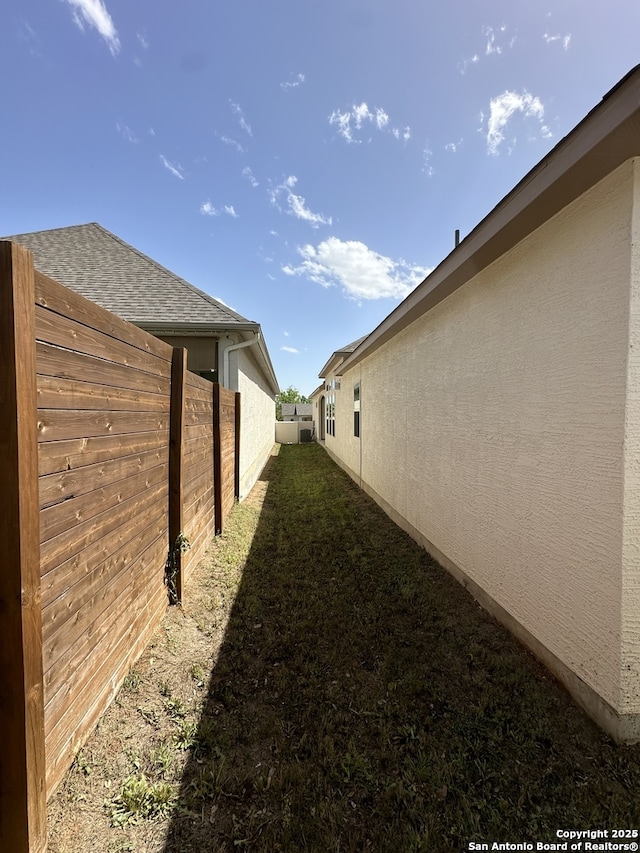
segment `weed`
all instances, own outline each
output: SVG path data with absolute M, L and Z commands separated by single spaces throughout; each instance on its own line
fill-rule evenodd
M 190 667 L 189 672 L 192 678 L 196 683 L 198 687 L 203 687 L 205 683 L 206 673 L 204 669 L 201 665 L 197 663 L 193 663 Z
M 179 724 L 178 729 L 174 735 L 173 740 L 176 747 L 181 750 L 189 750 L 193 748 L 196 742 L 198 727 L 195 721 L 183 719 Z
M 175 799 L 175 793 L 171 785 L 164 782 L 150 783 L 144 774 L 138 776 L 133 775 L 123 782 L 117 795 L 105 803 L 112 826 L 124 826 L 128 824 L 136 824 L 145 819 L 151 819 L 167 813 L 172 806 Z
M 180 604 L 177 588 L 177 578 L 179 566 L 179 558 L 181 554 L 186 552 L 191 546 L 188 539 L 183 532 L 180 532 L 169 550 L 165 566 L 165 584 L 167 588 L 170 605 Z
M 173 719 L 184 718 L 186 715 L 186 710 L 182 701 L 182 700 L 177 697 L 171 696 L 164 701 L 165 709 L 169 717 Z
M 140 686 L 143 680 L 143 675 L 133 668 L 125 677 L 122 684 L 122 689 L 129 692 L 134 693 L 139 692 Z
M 88 777 L 91 773 L 93 768 L 88 756 L 84 750 L 81 750 L 77 755 L 74 761 L 74 767 L 83 775 Z
M 153 764 L 158 770 L 161 775 L 167 774 L 174 761 L 174 755 L 170 747 L 166 744 L 160 744 L 151 754 L 151 760 Z
M 137 711 L 143 719 L 156 730 L 160 728 L 160 721 L 158 711 L 154 709 L 150 709 L 138 706 Z

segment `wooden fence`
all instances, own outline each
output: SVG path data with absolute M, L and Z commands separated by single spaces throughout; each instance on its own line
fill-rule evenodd
M 220 531 L 237 494 L 240 396 L 186 371 L 186 350 L 174 349 L 34 270 L 31 254 L 14 243 L 0 243 L 0 620 L 0 678 L 0 727 L 4 742 L 0 771 L 0 851 L 40 853 L 46 849 L 46 802 L 159 624 L 168 602 L 166 568 L 180 600 L 187 572 L 201 560 L 213 534 Z M 191 546 L 185 551 L 178 547 L 185 536 Z

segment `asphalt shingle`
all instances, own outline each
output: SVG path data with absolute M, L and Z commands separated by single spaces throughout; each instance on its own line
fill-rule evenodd
M 224 326 L 251 322 L 164 267 L 101 226 L 97 222 L 81 225 L 16 235 L 3 238 L 17 242 L 32 251 L 36 268 L 47 275 L 126 320 L 144 327 L 191 323 L 201 325 Z

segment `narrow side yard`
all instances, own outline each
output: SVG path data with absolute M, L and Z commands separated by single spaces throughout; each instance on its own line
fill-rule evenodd
M 249 499 L 233 510 L 225 535 L 214 541 L 207 558 L 187 584 L 184 609 L 171 608 L 156 639 L 135 668 L 49 806 L 50 853 L 118 853 L 203 853 L 207 851 L 435 851 L 468 850 L 468 841 L 557 841 L 556 829 L 640 828 L 640 746 L 619 747 L 596 728 L 538 663 L 334 465 L 319 445 L 280 446 Z

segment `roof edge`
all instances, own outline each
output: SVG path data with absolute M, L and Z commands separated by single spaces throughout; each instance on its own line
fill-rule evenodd
M 401 304 L 397 306 L 341 364 L 337 374 L 341 375 L 384 344 L 512 248 L 541 225 L 629 159 L 640 156 L 640 64 L 626 74 L 603 98 L 489 213 Z

